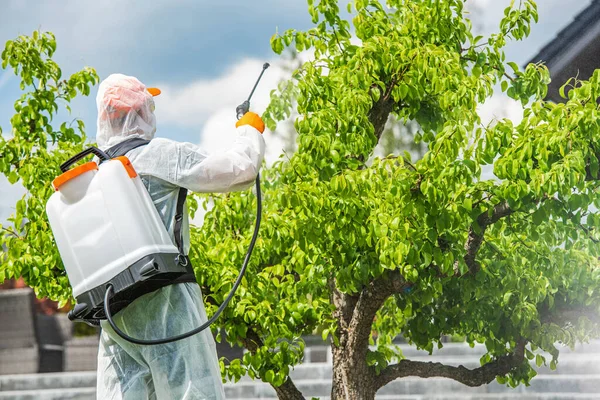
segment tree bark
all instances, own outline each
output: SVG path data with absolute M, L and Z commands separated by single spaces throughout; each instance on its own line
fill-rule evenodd
M 335 287 L 335 281 L 331 278 L 330 283 L 331 302 L 336 308 L 334 315 L 338 322 L 337 332 L 339 343 L 332 344 L 333 367 L 332 400 L 366 399 L 373 399 L 377 390 L 377 378 L 374 368 L 367 366 L 367 360 L 372 324 L 377 312 L 388 297 L 405 289 L 408 285 L 402 276 L 396 271 L 388 271 L 370 283 L 357 295 L 350 295 L 342 293 Z
M 386 123 L 392 110 L 395 104 L 388 94 L 380 98 L 373 106 L 370 111 L 368 115 L 369 120 L 373 126 L 375 135 L 378 141 L 379 141 L 383 132 Z
M 350 328 L 353 316 L 359 297 L 342 293 L 336 288 L 334 279 L 330 279 L 330 300 L 335 307 L 334 316 L 338 322 L 337 335 L 339 343 L 332 343 L 333 369 L 331 400 L 343 400 L 374 399 L 376 390 L 374 375 L 366 363 L 366 349 L 362 349 L 353 338 L 353 332 Z
M 332 345 L 333 363 L 333 376 L 331 398 L 333 400 L 371 400 L 375 398 L 375 394 L 377 390 L 375 380 L 372 372 L 368 367 L 366 363 L 366 359 L 359 360 L 351 354 L 355 350 L 347 346 L 341 346 Z
M 297 388 L 290 378 L 288 378 L 280 387 L 272 386 L 277 393 L 278 399 L 283 400 L 305 400 L 305 398 Z
M 424 378 L 437 377 L 442 377 L 449 378 L 472 387 L 479 386 L 490 383 L 498 376 L 503 376 L 522 365 L 526 361 L 525 356 L 525 349 L 526 341 L 521 339 L 515 347 L 513 353 L 502 356 L 480 367 L 470 370 L 461 365 L 457 367 L 446 365 L 439 363 L 403 360 L 396 364 L 388 366 L 377 378 L 377 389 L 396 379 L 411 376 L 415 376 Z

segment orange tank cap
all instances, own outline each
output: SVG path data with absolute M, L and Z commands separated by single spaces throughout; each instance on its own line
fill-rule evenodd
M 98 166 L 95 161 L 91 161 L 83 164 L 67 171 L 57 177 L 53 180 L 52 185 L 57 192 L 61 186 L 70 180 L 86 172 L 94 170 L 98 170 Z
M 130 178 L 134 178 L 138 175 L 137 174 L 129 159 L 125 156 L 120 156 L 113 159 L 121 162 L 125 168 Z

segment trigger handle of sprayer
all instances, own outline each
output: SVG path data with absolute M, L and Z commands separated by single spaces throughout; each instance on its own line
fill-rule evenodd
M 238 120 L 240 119 L 249 111 L 250 103 L 248 100 L 245 100 L 244 102 L 236 107 L 236 115 Z

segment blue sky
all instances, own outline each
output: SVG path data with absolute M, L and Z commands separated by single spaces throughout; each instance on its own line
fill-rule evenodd
M 268 40 L 278 27 L 281 31 L 290 27 L 307 28 L 309 22 L 303 1 L 279 1 L 275 0 L 249 1 L 222 0 L 218 2 L 205 0 L 129 1 L 104 0 L 100 2 L 73 0 L 40 2 L 36 0 L 9 0 L 1 6 L 0 44 L 21 34 L 28 34 L 37 29 L 53 31 L 57 38 L 58 48 L 55 58 L 66 76 L 85 66 L 95 67 L 101 78 L 115 72 L 135 75 L 150 86 L 160 83 L 183 87 L 197 80 L 209 80 L 219 76 L 243 60 L 250 58 L 260 59 L 272 57 Z M 19 96 L 17 82 L 10 72 L 0 71 L 0 126 L 7 130 L 13 102 Z M 90 97 L 77 101 L 73 107 L 75 115 L 83 117 L 92 137 L 95 107 L 94 98 Z M 169 135 L 181 140 L 198 141 L 198 131 L 184 130 L 176 126 L 159 126 L 159 131 L 177 131 Z
M 101 1 L 73 0 L 3 0 L 0 13 L 0 46 L 21 34 L 28 34 L 37 29 L 53 31 L 57 38 L 58 48 L 55 58 L 66 76 L 86 66 L 95 67 L 102 79 L 115 71 L 136 76 L 149 86 L 159 86 L 164 93 L 156 99 L 158 135 L 176 140 L 200 143 L 211 149 L 223 148 L 233 135 L 234 109 L 248 94 L 264 60 L 274 63 L 257 91 L 254 106 L 259 113 L 268 103 L 268 93 L 284 75 L 270 49 L 269 40 L 273 33 L 290 28 L 305 29 L 310 26 L 305 0 L 169 0 L 105 0 Z M 524 64 L 579 12 L 589 4 L 590 0 L 539 0 L 540 23 L 533 27 L 530 37 L 524 42 L 510 43 L 507 48 L 507 59 Z M 10 71 L 0 71 L 0 124 L 5 134 L 10 132 L 9 120 L 13 110 L 13 102 L 20 96 L 17 80 Z M 509 0 L 471 0 L 478 8 L 478 23 L 485 32 L 493 32 Z M 86 122 L 88 136 L 95 136 L 95 89 L 92 96 L 79 98 L 73 103 L 73 114 Z M 518 117 L 519 109 L 504 96 L 496 96 L 480 110 L 487 116 Z M 0 176 L 0 221 L 5 220 L 21 191 L 18 187 L 12 187 Z M 269 151 L 275 155 L 280 151 L 281 143 L 267 136 Z

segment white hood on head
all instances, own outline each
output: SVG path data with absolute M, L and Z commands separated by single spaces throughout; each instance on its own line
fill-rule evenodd
M 124 140 L 134 137 L 139 137 L 149 140 L 153 138 L 156 131 L 156 119 L 154 113 L 155 107 L 153 97 L 144 84 L 136 78 L 120 74 L 112 74 L 100 84 L 96 100 L 98 112 L 96 142 L 101 149 L 106 149 Z

